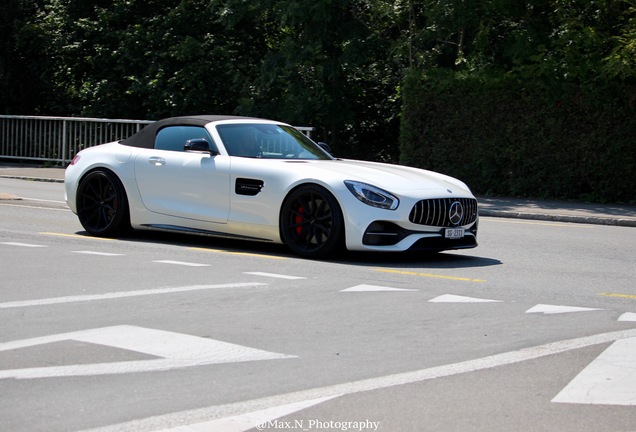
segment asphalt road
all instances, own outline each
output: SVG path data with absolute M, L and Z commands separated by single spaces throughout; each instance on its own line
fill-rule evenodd
M 480 220 L 479 248 L 433 256 L 413 254 L 350 254 L 333 261 L 307 261 L 292 256 L 282 247 L 193 237 L 142 233 L 118 241 L 86 237 L 77 219 L 63 204 L 63 184 L 0 179 L 0 190 L 23 199 L 0 199 L 0 431 L 245 431 L 249 430 L 510 431 L 636 431 L 636 232 L 635 228 L 485 217 Z

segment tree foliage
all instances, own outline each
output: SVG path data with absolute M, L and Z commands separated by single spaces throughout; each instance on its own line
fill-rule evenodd
M 432 116 L 484 100 L 501 106 L 502 114 L 523 108 L 507 105 L 532 92 L 532 100 L 559 104 L 559 95 L 582 95 L 605 105 L 633 108 L 636 96 L 636 0 L 134 0 L 5 0 L 0 6 L 0 112 L 12 114 L 40 114 L 152 119 L 195 113 L 224 113 L 274 118 L 299 125 L 316 126 L 315 138 L 329 142 L 339 156 L 428 164 L 420 155 L 442 151 L 429 142 L 420 149 L 421 138 L 408 131 L 414 123 L 423 122 L 429 132 L 434 124 L 438 135 L 446 132 L 422 113 Z M 505 128 L 525 134 L 527 118 L 539 118 L 544 107 L 532 105 L 525 117 L 507 117 Z M 468 83 L 475 100 L 456 93 L 448 84 Z M 466 134 L 476 137 L 483 133 L 472 118 L 464 118 Z M 419 98 L 422 85 L 435 105 Z M 522 142 L 526 136 L 510 135 L 512 143 Z M 516 153 L 515 144 L 508 144 L 507 153 Z M 606 88 L 619 89 L 603 94 Z
M 523 3 L 502 1 L 487 4 L 496 7 L 479 11 L 480 21 L 465 20 L 461 50 L 456 51 L 454 62 L 431 68 L 422 63 L 413 68 L 405 82 L 401 145 L 401 162 L 438 170 L 462 177 L 479 193 L 484 194 L 623 201 L 634 201 L 636 157 L 635 88 L 633 67 L 634 3 L 603 0 L 549 0 Z

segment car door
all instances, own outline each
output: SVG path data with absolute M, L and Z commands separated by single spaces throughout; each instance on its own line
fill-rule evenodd
M 169 126 L 159 131 L 155 141 L 155 148 L 141 150 L 135 158 L 135 173 L 136 181 L 144 207 L 153 212 L 180 218 L 219 223 L 227 223 L 230 203 L 230 188 L 229 157 L 198 152 L 185 152 L 183 148 L 187 140 L 205 138 L 214 149 L 214 142 L 205 128 L 197 126 Z

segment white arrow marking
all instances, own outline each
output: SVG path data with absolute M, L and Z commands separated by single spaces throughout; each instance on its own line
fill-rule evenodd
M 158 359 L 148 360 L 47 367 L 17 369 L 0 371 L 0 379 L 12 378 L 19 379 L 118 374 L 138 372 L 164 371 L 174 369 L 213 364 L 289 358 L 295 357 L 199 337 L 158 330 L 123 325 L 61 334 L 4 343 L 0 344 L 0 351 L 5 351 L 70 340 L 91 343 L 134 351 L 159 357 Z
M 636 322 L 636 313 L 623 313 L 618 319 L 618 321 L 632 322 Z
M 590 308 L 583 307 L 563 306 L 539 304 L 527 310 L 526 313 L 531 313 L 554 314 L 566 313 L 577 312 L 582 312 L 604 310 L 606 309 Z
M 415 289 L 408 289 L 396 288 L 380 286 L 368 285 L 363 284 L 359 285 L 353 287 L 342 290 L 339 292 L 380 292 L 401 291 L 418 291 Z
M 636 405 L 636 338 L 629 338 L 616 341 L 582 371 L 554 398 L 551 402 L 586 404 L 621 405 Z
M 429 300 L 429 302 L 444 303 L 473 303 L 494 302 L 502 302 L 499 300 L 495 300 L 475 298 L 455 295 L 446 294 L 446 295 L 439 296 L 433 299 Z
M 168 429 L 164 429 L 155 432 L 214 432 L 218 431 L 229 432 L 243 432 L 255 428 L 259 430 L 272 429 L 276 429 L 286 425 L 282 424 L 278 425 L 272 421 L 279 418 L 319 404 L 339 396 L 340 395 L 335 395 L 293 403 L 261 410 L 231 417 L 191 424 Z M 310 426 L 307 420 L 306 421 L 292 422 L 288 427 L 293 429 L 308 430 L 304 427 Z

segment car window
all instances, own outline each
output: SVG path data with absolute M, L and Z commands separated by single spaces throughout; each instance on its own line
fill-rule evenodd
M 204 127 L 194 126 L 169 126 L 160 130 L 156 135 L 154 149 L 177 151 L 183 151 L 186 141 L 193 139 L 198 139 L 203 138 L 207 140 L 212 150 L 214 147 L 213 141 L 206 129 Z
M 271 124 L 228 124 L 217 126 L 218 132 L 229 155 L 234 156 L 276 159 L 331 159 L 331 156 L 298 130 L 290 126 Z

